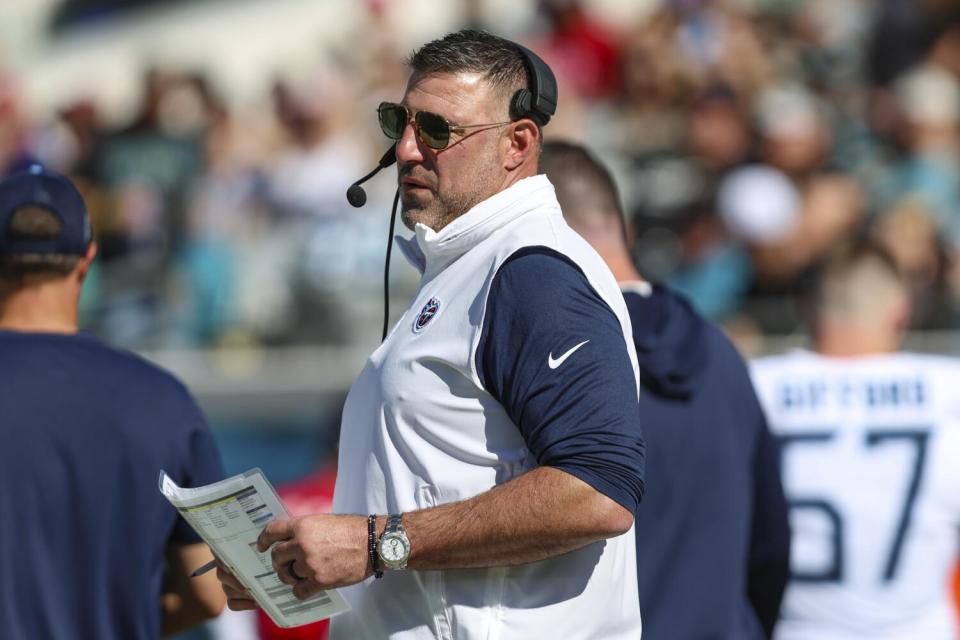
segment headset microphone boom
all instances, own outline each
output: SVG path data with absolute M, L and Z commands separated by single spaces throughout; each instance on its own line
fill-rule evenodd
M 362 207 L 366 202 L 367 196 L 361 185 L 375 175 L 381 170 L 390 166 L 396 162 L 396 144 L 392 144 L 380 159 L 376 168 L 349 187 L 346 193 L 347 201 L 355 208 Z M 384 313 L 382 335 L 382 340 L 385 340 L 387 334 L 389 318 L 389 268 L 392 251 L 397 206 L 399 201 L 399 188 L 395 194 L 390 221 L 384 269 Z
M 366 202 L 367 197 L 365 192 L 361 185 L 379 172 L 379 171 L 392 165 L 396 162 L 396 145 L 394 144 L 386 151 L 379 161 L 377 167 L 369 173 L 351 185 L 346 193 L 347 200 L 353 207 L 358 208 L 363 206 Z

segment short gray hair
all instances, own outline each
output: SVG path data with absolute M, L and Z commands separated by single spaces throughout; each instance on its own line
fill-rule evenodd
M 424 75 L 439 73 L 456 73 L 467 72 L 480 74 L 509 102 L 517 90 L 531 87 L 524 54 L 515 43 L 481 30 L 463 29 L 427 43 L 413 53 L 408 60 L 408 65 L 414 72 Z

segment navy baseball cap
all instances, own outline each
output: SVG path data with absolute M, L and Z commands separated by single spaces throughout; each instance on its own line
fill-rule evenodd
M 35 164 L 25 171 L 13 174 L 0 182 L 0 254 L 54 254 L 85 255 L 92 238 L 90 223 L 82 196 L 70 180 L 60 174 Z M 24 206 L 36 206 L 50 211 L 61 220 L 62 229 L 58 237 L 39 240 L 29 240 L 9 237 L 8 232 L 13 213 Z

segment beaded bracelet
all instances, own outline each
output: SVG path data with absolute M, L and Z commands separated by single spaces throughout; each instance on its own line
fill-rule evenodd
M 374 577 L 377 579 L 383 578 L 383 572 L 379 566 L 379 557 L 376 548 L 376 515 L 368 515 L 368 553 Z

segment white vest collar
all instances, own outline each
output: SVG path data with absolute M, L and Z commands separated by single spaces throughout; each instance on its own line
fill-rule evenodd
M 396 235 L 395 242 L 409 262 L 423 274 L 427 270 L 434 272 L 439 271 L 498 230 L 518 218 L 534 210 L 545 206 L 559 208 L 553 186 L 544 174 L 522 179 L 513 185 L 481 202 L 437 232 L 418 222 L 415 228 L 415 235 L 407 239 Z

